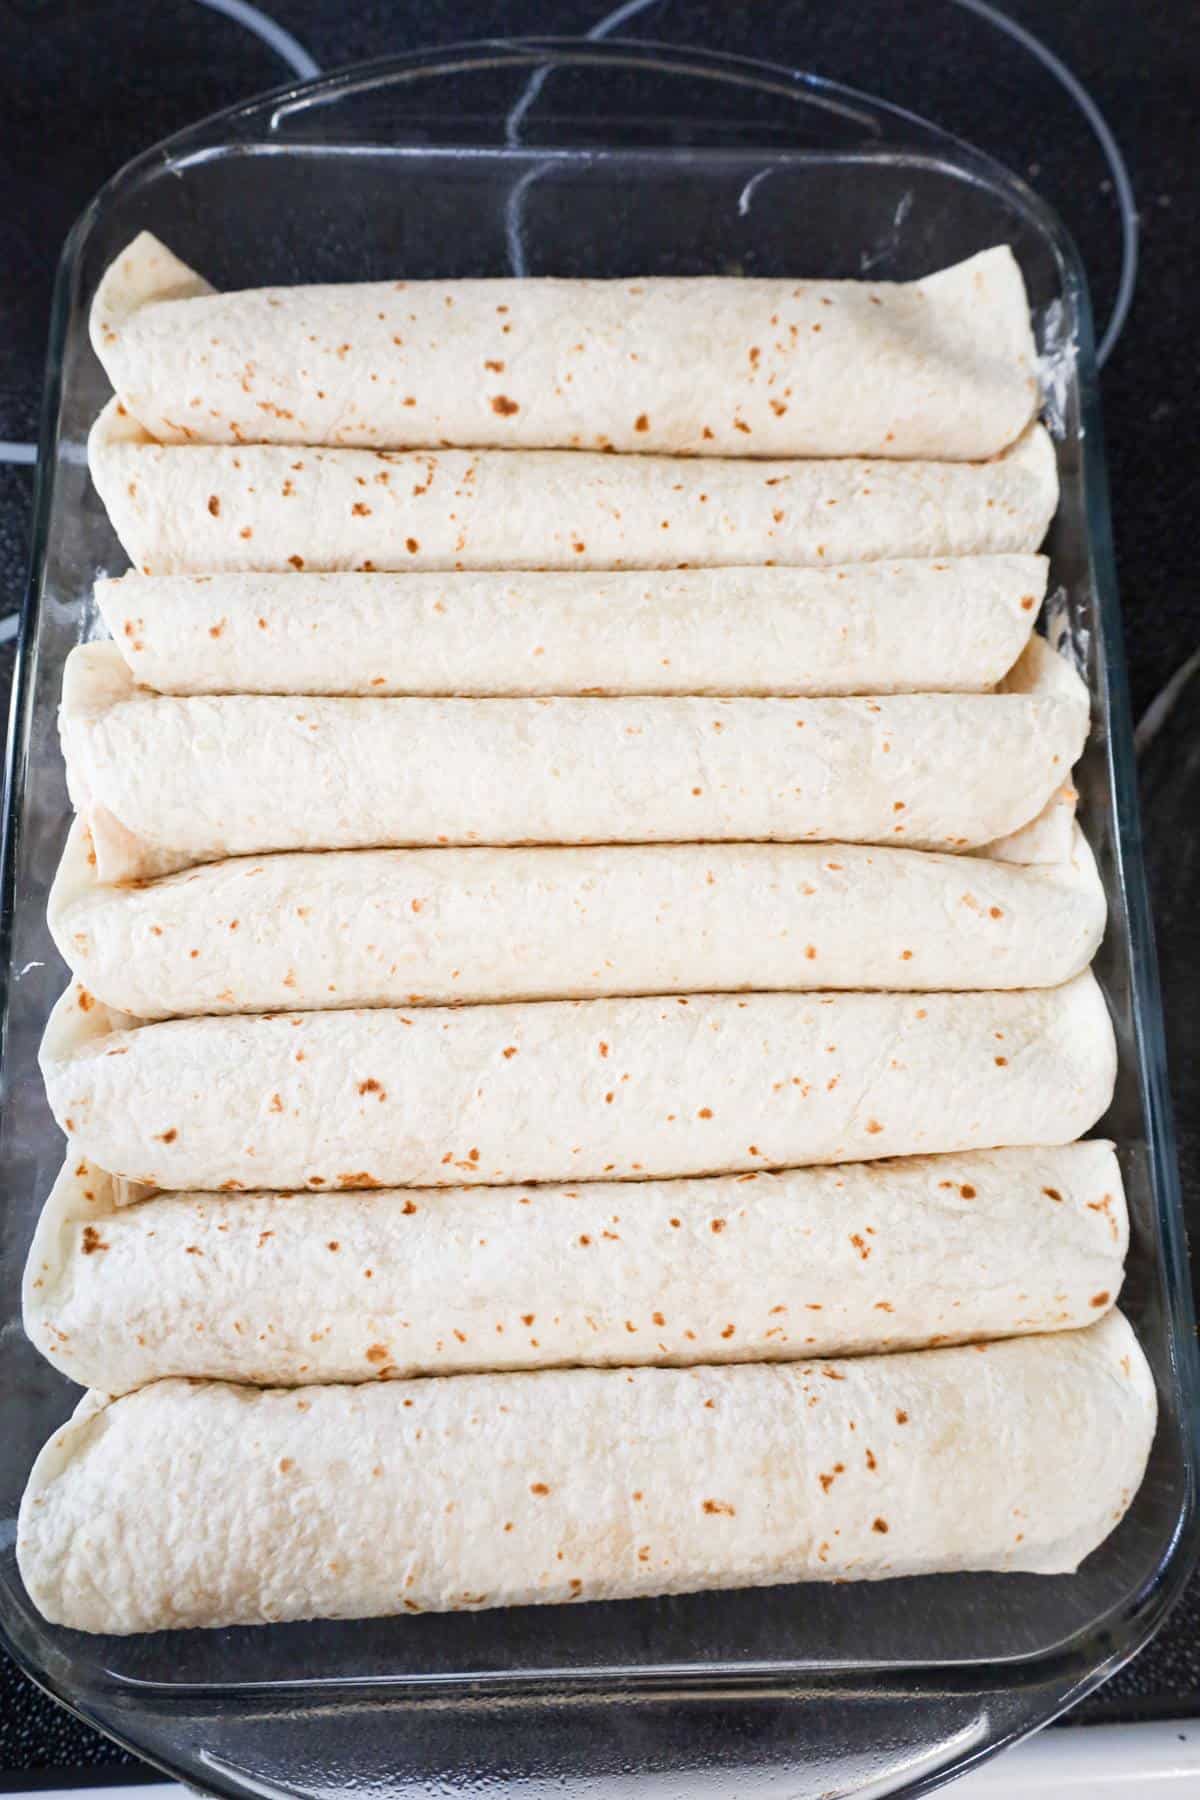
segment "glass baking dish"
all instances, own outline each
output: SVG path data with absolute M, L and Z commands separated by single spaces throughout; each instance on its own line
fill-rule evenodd
M 29 589 L 14 694 L 4 835 L 3 948 L 10 972 L 4 1028 L 0 1325 L 0 1615 L 11 1650 L 36 1679 L 94 1723 L 186 1781 L 227 1794 L 330 1793 L 361 1785 L 387 1794 L 522 1782 L 532 1794 L 609 1780 L 626 1793 L 746 1784 L 791 1796 L 919 1791 L 1052 1716 L 1127 1660 L 1158 1625 L 1186 1577 L 1196 1545 L 1197 1370 L 1153 951 L 1138 835 L 1135 773 L 1111 544 L 1088 298 L 1077 255 L 1056 218 L 1008 172 L 912 117 L 802 74 L 691 52 L 623 44 L 484 44 L 388 61 L 272 95 L 186 131 L 126 167 L 82 217 L 65 248 L 54 304 Z M 655 1601 L 119 1639 L 91 1638 L 43 1624 L 19 1584 L 13 1549 L 18 1498 L 35 1452 L 78 1395 L 22 1337 L 19 1278 L 34 1219 L 64 1153 L 35 1070 L 40 1029 L 65 977 L 45 929 L 45 900 L 69 820 L 54 714 L 66 651 L 94 629 L 91 582 L 125 562 L 86 474 L 84 439 L 107 391 L 85 331 L 88 303 L 102 268 L 140 229 L 151 229 L 221 287 L 322 279 L 529 274 L 742 273 L 911 278 L 1002 240 L 1014 245 L 1035 307 L 1063 494 L 1051 537 L 1052 581 L 1092 685 L 1095 725 L 1078 775 L 1083 819 L 1107 885 L 1111 924 L 1096 967 L 1117 1024 L 1121 1076 L 1104 1129 L 1119 1142 L 1134 1225 L 1124 1299 L 1156 1374 L 1162 1415 L 1147 1479 L 1128 1517 L 1075 1577 L 963 1576 L 696 1595 Z

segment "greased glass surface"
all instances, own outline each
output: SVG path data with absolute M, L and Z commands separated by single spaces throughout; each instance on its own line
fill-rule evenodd
M 801 76 L 699 55 L 611 46 L 480 47 L 361 70 L 221 116 L 131 165 L 95 202 L 68 243 L 56 296 L 30 593 L 15 685 L 3 919 L 10 961 L 0 1151 L 5 1196 L 0 1246 L 0 1619 L 15 1651 L 37 1677 L 108 1729 L 192 1779 L 240 1793 L 267 1781 L 309 1793 L 360 1782 L 398 1792 L 407 1778 L 477 1779 L 550 1779 L 529 1734 L 551 1736 L 555 1708 L 579 1709 L 559 1760 L 572 1773 L 600 1773 L 604 1759 L 588 1720 L 643 1705 L 645 1766 L 721 1761 L 722 1752 L 675 1722 L 752 1681 L 755 1705 L 787 1696 L 792 1725 L 762 1724 L 738 1754 L 764 1769 L 795 1761 L 797 1719 L 815 1783 L 926 1779 L 1053 1712 L 1139 1647 L 1183 1581 L 1194 1545 L 1195 1351 L 1165 1086 L 1160 1018 L 1136 827 L 1134 773 L 1095 395 L 1090 315 L 1076 255 L 1059 225 L 1017 181 L 916 121 Z M 22 1337 L 19 1275 L 35 1217 L 64 1153 L 36 1074 L 36 1042 L 65 975 L 45 929 L 45 900 L 69 819 L 54 717 L 64 656 L 92 628 L 91 581 L 126 564 L 85 472 L 85 436 L 108 391 L 87 341 L 86 308 L 102 267 L 140 230 L 149 228 L 220 287 L 295 281 L 495 275 L 784 274 L 909 279 L 1006 240 L 1020 259 L 1045 353 L 1063 499 L 1047 548 L 1093 695 L 1093 732 L 1077 774 L 1082 818 L 1106 884 L 1111 921 L 1096 967 L 1116 1023 L 1121 1065 L 1114 1105 L 1099 1127 L 1119 1142 L 1134 1232 L 1123 1300 L 1157 1375 L 1161 1421 L 1146 1481 L 1128 1517 L 1075 1577 L 945 1576 L 870 1584 L 793 1586 L 622 1603 L 98 1640 L 44 1625 L 24 1596 L 13 1558 L 16 1507 L 32 1458 L 79 1396 Z M 512 112 L 540 67 L 554 69 L 521 131 L 547 148 L 510 146 Z

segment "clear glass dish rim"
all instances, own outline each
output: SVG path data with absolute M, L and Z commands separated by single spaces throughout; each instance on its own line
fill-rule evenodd
M 874 1671 L 806 1668 L 800 1677 L 809 1688 L 828 1684 L 831 1696 L 849 1684 L 883 1694 L 902 1673 L 907 1693 L 925 1677 L 941 1692 L 962 1678 L 976 1691 L 1050 1686 L 1055 1697 L 1030 1725 L 1081 1699 L 1144 1645 L 1179 1595 L 1197 1553 L 1197 1436 L 1200 1431 L 1200 1376 L 1166 1068 L 1165 1038 L 1141 842 L 1128 682 L 1123 653 L 1089 298 L 1079 254 L 1057 214 L 1003 165 L 903 109 L 810 73 L 748 58 L 653 42 L 532 37 L 485 39 L 372 60 L 311 81 L 292 83 L 212 115 L 140 154 L 106 183 L 81 215 L 65 243 L 55 284 L 32 519 L 30 569 L 17 646 L 5 767 L 5 803 L 0 829 L 0 965 L 7 979 L 14 905 L 15 852 L 24 793 L 43 567 L 51 508 L 62 375 L 61 350 L 82 248 L 97 212 L 163 160 L 178 164 L 235 147 L 248 153 L 319 154 L 331 147 L 272 138 L 275 128 L 300 110 L 415 81 L 497 66 L 566 67 L 588 62 L 632 66 L 669 76 L 692 74 L 826 106 L 831 112 L 892 121 L 914 140 L 909 153 L 922 163 L 940 157 L 955 173 L 1006 193 L 1053 244 L 1072 290 L 1080 327 L 1076 348 L 1088 545 L 1096 608 L 1105 621 L 1107 656 L 1099 668 L 1109 715 L 1108 774 L 1115 807 L 1117 868 L 1128 911 L 1130 969 L 1140 1092 L 1160 1233 L 1170 1341 L 1170 1369 L 1181 1417 L 1194 1422 L 1185 1496 L 1173 1545 L 1122 1617 L 1137 1624 L 1106 1659 L 1081 1666 L 1077 1640 L 1097 1631 L 1099 1621 L 1042 1655 L 965 1665 L 927 1663 L 895 1664 Z M 787 1692 L 798 1677 L 789 1665 L 747 1665 L 735 1671 L 670 1669 L 576 1671 L 436 1679 L 407 1697 L 417 1705 L 458 1682 L 460 1692 L 520 1693 L 533 1702 L 552 1693 L 585 1693 L 598 1700 L 662 1688 L 703 1694 L 749 1682 Z M 207 1686 L 205 1696 L 382 1690 L 378 1677 Z M 0 1639 L 31 1676 L 65 1705 L 122 1742 L 110 1718 L 95 1717 L 17 1650 L 0 1618 Z M 469 145 L 470 155 L 603 155 L 571 145 Z M 905 160 L 905 150 L 881 137 L 878 150 L 892 163 Z M 871 161 L 871 148 L 810 152 Z M 688 155 L 688 147 L 645 145 L 647 153 Z M 609 148 L 630 157 L 642 146 L 613 142 Z M 7 994 L 0 1022 L 0 1053 L 7 1028 Z M 801 144 L 784 154 L 803 160 Z

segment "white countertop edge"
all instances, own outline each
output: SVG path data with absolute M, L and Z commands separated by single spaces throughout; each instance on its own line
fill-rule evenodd
M 956 1800 L 1086 1800 L 1147 1800 L 1147 1789 L 1179 1797 L 1200 1795 L 1200 1719 L 1085 1726 L 1041 1732 L 941 1790 Z

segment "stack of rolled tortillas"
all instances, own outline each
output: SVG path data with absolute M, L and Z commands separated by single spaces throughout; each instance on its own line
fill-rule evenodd
M 96 593 L 111 640 L 79 646 L 67 665 L 60 724 L 75 818 L 49 906 L 72 982 L 47 1027 L 42 1068 L 67 1155 L 29 1252 L 26 1327 L 53 1365 L 91 1390 L 32 1471 L 18 1549 L 30 1595 L 51 1620 L 105 1632 L 614 1598 L 794 1581 L 974 1570 L 1072 1571 L 1116 1526 L 1141 1481 L 1156 1417 L 1153 1379 L 1117 1300 L 1129 1230 L 1113 1145 L 1084 1138 L 1111 1099 L 1114 1033 L 1089 965 L 1104 928 L 1104 896 L 1069 785 L 1090 709 L 1075 669 L 1036 633 L 1057 484 L 1021 275 L 1003 247 L 910 285 L 722 279 L 414 281 L 220 294 L 148 236 L 109 269 L 94 300 L 92 340 L 117 392 L 92 433 L 91 473 L 134 569 Z

